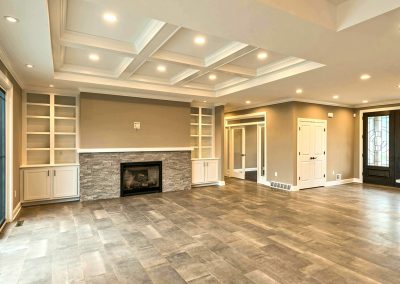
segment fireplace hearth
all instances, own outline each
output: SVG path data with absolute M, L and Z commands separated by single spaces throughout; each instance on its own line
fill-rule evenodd
M 143 162 L 125 163 L 121 163 L 121 188 L 120 195 L 121 197 L 125 196 L 158 192 L 162 192 L 162 161 L 155 161 L 153 162 Z

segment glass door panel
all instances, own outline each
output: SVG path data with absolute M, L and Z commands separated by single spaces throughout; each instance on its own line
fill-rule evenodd
M 233 169 L 231 175 L 233 177 L 244 179 L 245 177 L 245 130 L 244 126 L 239 128 L 231 128 L 231 141 L 230 145 L 231 149 L 230 153 L 231 157 L 230 160 L 231 164 L 230 168 Z

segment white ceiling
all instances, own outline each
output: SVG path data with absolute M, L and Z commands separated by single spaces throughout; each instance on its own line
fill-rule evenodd
M 346 105 L 359 105 L 364 100 L 374 103 L 400 100 L 400 72 L 397 62 L 400 62 L 400 1 L 392 0 L 377 6 L 373 0 L 311 0 L 299 0 L 293 5 L 276 0 L 248 1 L 244 7 L 241 0 L 168 1 L 158 0 L 145 1 L 101 0 L 53 0 L 48 2 L 43 0 L 20 1 L 5 0 L 0 2 L 0 57 L 13 72 L 25 89 L 42 89 L 53 83 L 57 88 L 177 100 L 207 100 L 211 102 L 226 104 L 231 109 L 243 106 L 246 100 L 251 100 L 253 105 L 289 100 L 303 100 Z M 113 13 L 119 19 L 114 23 L 107 23 L 102 18 L 104 13 Z M 3 19 L 7 14 L 21 19 L 19 23 L 11 24 Z M 196 45 L 193 39 L 200 35 L 207 40 L 204 45 Z M 358 78 L 364 73 L 371 73 L 372 79 L 363 82 Z M 261 60 L 256 56 L 261 51 L 268 53 L 268 58 Z M 98 54 L 99 60 L 94 62 L 89 59 L 90 54 Z M 156 71 L 160 64 L 166 68 L 165 72 Z M 304 90 L 301 95 L 294 93 L 298 87 Z M 35 65 L 33 69 L 25 68 L 27 63 Z M 338 100 L 333 100 L 332 95 L 340 95 Z M 336 21 L 332 27 L 332 12 Z M 217 76 L 210 81 L 209 74 Z

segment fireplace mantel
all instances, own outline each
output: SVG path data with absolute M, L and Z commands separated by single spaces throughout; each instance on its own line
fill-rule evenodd
M 171 152 L 188 151 L 192 151 L 194 147 L 166 147 L 160 148 L 156 147 L 152 147 L 150 148 L 82 148 L 78 149 L 78 153 L 118 153 L 139 152 Z

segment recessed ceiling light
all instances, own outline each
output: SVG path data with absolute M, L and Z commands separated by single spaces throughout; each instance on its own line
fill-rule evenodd
M 217 78 L 218 77 L 214 74 L 210 74 L 209 77 L 210 80 L 216 80 Z
M 100 57 L 98 56 L 100 55 L 94 54 L 90 54 L 89 57 L 90 60 L 94 61 L 98 61 Z
M 115 15 L 112 13 L 104 13 L 103 16 L 103 20 L 104 20 L 110 23 L 114 23 L 117 22 L 117 18 L 116 15 Z
M 251 103 L 251 101 L 247 101 L 244 103 L 249 104 Z
M 19 19 L 16 18 L 11 16 L 6 16 L 4 17 L 8 22 L 15 23 L 19 22 Z
M 396 86 L 398 87 L 399 88 L 400 88 L 400 84 Z
M 49 87 L 52 88 L 55 86 L 52 84 L 50 84 Z
M 333 98 L 334 99 L 338 99 L 340 97 L 338 95 L 334 95 Z
M 25 66 L 30 69 L 34 67 L 32 64 L 26 64 Z
M 360 79 L 363 80 L 367 80 L 371 78 L 372 77 L 368 74 L 364 74 L 360 76 Z
M 296 93 L 299 94 L 303 93 L 303 90 L 302 89 L 298 89 L 297 88 Z
M 363 100 L 362 103 L 368 103 L 368 100 Z
M 204 36 L 197 36 L 194 38 L 194 42 L 199 45 L 201 45 L 205 44 L 206 40 Z
M 203 103 L 207 103 L 206 99 L 205 101 L 204 99 Z
M 261 60 L 263 60 L 267 58 L 268 56 L 269 55 L 265 52 L 260 52 L 257 54 L 257 58 Z
M 166 71 L 166 67 L 163 65 L 158 65 L 157 67 L 157 71 L 161 72 L 165 72 Z

